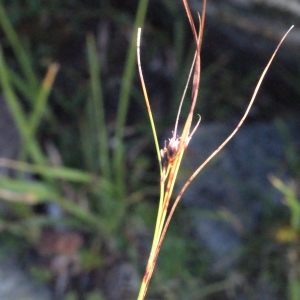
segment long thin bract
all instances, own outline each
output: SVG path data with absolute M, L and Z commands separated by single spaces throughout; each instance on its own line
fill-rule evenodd
M 215 157 L 217 153 L 219 153 L 221 149 L 225 147 L 225 146 L 233 137 L 237 132 L 242 125 L 248 114 L 253 104 L 260 87 L 265 76 L 275 56 L 284 40 L 294 26 L 291 26 L 289 30 L 285 34 L 279 43 L 272 55 L 269 61 L 261 75 L 261 76 L 256 86 L 251 99 L 245 112 L 243 116 L 240 121 L 236 127 L 232 132 L 216 150 L 204 161 L 190 177 L 182 188 L 174 202 L 167 219 L 161 236 L 159 244 L 159 248 L 160 248 L 168 227 L 173 215 L 176 208 L 184 192 L 189 185 L 193 180 L 199 173 L 208 163 L 210 161 Z

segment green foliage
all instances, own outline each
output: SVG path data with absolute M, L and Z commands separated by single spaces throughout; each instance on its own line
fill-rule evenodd
M 300 253 L 299 243 L 300 233 L 300 202 L 297 196 L 297 189 L 296 185 L 291 182 L 291 184 L 285 184 L 283 181 L 273 176 L 270 179 L 272 183 L 283 195 L 284 199 L 284 203 L 288 208 L 290 215 L 290 219 L 289 226 L 281 227 L 277 230 L 276 234 L 276 238 L 278 242 L 283 243 L 288 245 L 287 250 L 287 258 L 289 266 L 287 273 L 288 281 L 288 299 L 293 300 L 299 299 L 300 295 L 300 263 L 299 259 Z
M 15 28 L 23 25 L 26 18 L 36 19 L 43 7 L 45 20 L 51 16 L 57 21 L 66 4 L 59 1 L 25 1 L 22 6 L 20 1 L 10 1 L 8 12 L 0 2 L 0 25 L 5 37 L 0 49 L 0 81 L 1 89 L 21 136 L 22 148 L 18 162 L 0 158 L 0 165 L 17 171 L 17 179 L 0 175 L 0 202 L 4 200 L 9 210 L 9 214 L 0 213 L 0 232 L 6 234 L 4 238 L 10 248 L 17 248 L 15 237 L 26 240 L 31 246 L 36 244 L 42 228 L 50 226 L 62 226 L 83 232 L 91 237 L 91 244 L 86 245 L 80 252 L 83 273 L 103 267 L 105 258 L 100 255 L 102 247 L 111 245 L 121 251 L 125 249 L 135 263 L 140 263 L 137 251 L 124 236 L 125 228 L 139 230 L 145 227 L 152 228 L 155 217 L 157 204 L 145 201 L 148 197 L 157 196 L 157 187 L 152 184 L 158 180 L 149 170 L 153 168 L 149 158 L 139 152 L 147 138 L 134 138 L 128 143 L 124 137 L 131 98 L 139 106 L 142 94 L 133 87 L 135 68 L 136 28 L 143 24 L 148 1 L 140 0 L 134 27 L 122 77 L 115 111 L 114 130 L 107 114 L 105 94 L 105 82 L 101 75 L 106 66 L 100 64 L 94 34 L 88 34 L 86 42 L 86 61 L 73 61 L 79 70 L 62 63 L 61 72 L 77 87 L 69 93 L 52 85 L 60 66 L 49 63 L 49 57 L 55 57 L 59 43 L 53 35 L 37 30 L 36 36 L 31 37 L 39 47 L 33 47 L 24 37 L 18 34 Z M 227 288 L 230 280 L 217 279 L 215 284 L 202 282 L 195 277 L 204 273 L 207 255 L 204 249 L 199 250 L 198 245 L 180 236 L 182 227 L 177 225 L 176 232 L 166 236 L 152 292 L 162 292 L 170 299 L 197 299 L 207 297 Z M 189 69 L 188 63 L 194 54 L 187 43 L 187 33 L 185 29 L 185 17 L 180 8 L 169 1 L 163 0 L 164 5 L 173 20 L 174 48 L 170 59 L 175 62 L 173 82 L 168 107 L 168 114 L 163 114 L 156 120 L 161 133 L 164 125 L 173 123 L 181 95 Z M 128 26 L 130 17 L 113 8 L 108 1 L 101 1 L 102 9 L 87 6 L 74 19 L 62 24 L 59 30 L 73 34 L 86 32 L 82 29 L 87 14 L 95 17 L 110 16 L 114 26 Z M 232 86 L 236 86 L 235 80 L 229 76 L 222 76 L 220 94 L 211 93 L 212 87 L 205 89 L 210 78 L 220 73 L 220 66 L 216 63 L 209 68 L 202 81 L 202 97 L 209 97 L 209 105 L 214 107 L 214 115 L 228 115 L 228 111 L 222 112 L 219 107 L 220 99 L 229 98 L 237 105 L 234 97 L 229 97 Z M 277 188 L 283 193 L 290 212 L 290 226 L 287 231 L 279 231 L 285 239 L 289 238 L 292 244 L 299 238 L 300 207 L 296 192 L 292 187 L 277 181 Z M 63 217 L 54 217 L 36 213 L 34 206 L 45 203 L 55 203 L 63 210 Z M 290 300 L 298 299 L 300 282 L 298 277 L 289 277 Z M 42 146 L 45 140 L 57 145 L 59 164 L 52 164 L 52 150 L 46 152 Z M 230 222 L 232 217 L 201 210 L 201 214 Z M 33 267 L 31 271 L 37 278 L 50 278 L 51 274 Z M 148 43 L 146 52 L 153 56 L 157 53 L 157 46 Z M 157 30 L 154 37 L 164 44 L 167 36 Z M 99 292 L 90 292 L 85 299 L 103 299 Z M 146 136 L 149 131 L 145 120 L 138 132 Z M 86 66 L 89 79 L 78 80 Z M 298 160 L 294 149 L 289 149 L 290 159 Z M 76 293 L 70 292 L 64 299 L 76 299 Z M 252 79 L 252 74 L 242 85 L 242 90 Z M 71 118 L 71 125 L 65 124 L 63 118 Z M 82 1 L 74 1 L 74 10 L 79 5 Z M 64 113 L 56 115 L 55 106 Z M 187 109 L 183 106 L 183 115 L 187 115 Z M 268 246 L 270 241 L 263 240 L 264 245 Z M 136 153 L 128 158 L 130 150 Z M 205 104 L 200 104 L 202 112 L 205 108 Z M 7 232 L 14 237 L 7 239 Z M 299 169 L 297 165 L 293 170 L 297 173 Z M 172 278 L 169 282 L 161 278 Z
M 72 169 L 61 166 L 49 166 L 48 160 L 38 141 L 38 130 L 43 122 L 52 114 L 48 101 L 53 82 L 58 68 L 58 64 L 51 64 L 43 82 L 39 81 L 29 50 L 23 46 L 6 13 L 2 3 L 0 7 L 1 26 L 14 53 L 20 70 L 20 74 L 6 64 L 2 49 L 0 53 L 0 73 L 1 85 L 4 95 L 20 133 L 23 145 L 21 156 L 21 160 L 31 160 L 35 164 L 15 163 L 3 160 L 3 164 L 10 168 L 12 167 L 20 171 L 40 175 L 40 180 L 11 179 L 2 177 L 1 181 L 2 197 L 10 202 L 14 201 L 32 204 L 42 203 L 46 201 L 55 201 L 75 218 L 82 221 L 89 226 L 98 228 L 102 234 L 106 235 L 117 229 L 120 225 L 127 209 L 126 198 L 129 192 L 126 187 L 126 173 L 124 169 L 124 147 L 123 134 L 135 67 L 135 34 L 133 34 L 131 45 L 127 57 L 117 114 L 117 125 L 115 134 L 116 145 L 113 149 L 112 158 L 109 152 L 108 131 L 105 121 L 103 98 L 100 77 L 100 69 L 95 42 L 92 34 L 87 39 L 87 55 L 90 74 L 90 93 L 87 104 L 87 113 L 81 131 L 81 140 L 84 144 L 83 149 L 84 160 L 89 171 L 82 171 L 78 169 Z M 84 208 L 70 199 L 66 198 L 60 180 L 67 182 L 83 185 L 91 197 L 90 203 Z M 140 1 L 133 32 L 143 23 L 148 1 Z M 92 212 L 93 201 L 102 201 L 101 209 Z M 26 99 L 31 107 L 29 111 L 24 110 L 21 99 Z M 33 6 L 29 3 L 28 10 Z

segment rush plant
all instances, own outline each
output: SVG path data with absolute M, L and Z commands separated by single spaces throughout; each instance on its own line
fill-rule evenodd
M 182 159 L 190 141 L 200 122 L 201 117 L 191 131 L 195 106 L 197 101 L 200 82 L 201 68 L 201 57 L 200 53 L 201 49 L 204 28 L 206 7 L 206 0 L 203 1 L 202 14 L 198 15 L 199 21 L 199 28 L 197 31 L 187 0 L 183 0 L 183 2 L 193 35 L 196 47 L 194 58 L 180 104 L 172 135 L 168 142 L 165 141 L 163 149 L 160 149 L 153 117 L 145 83 L 143 77 L 140 56 L 140 49 L 141 29 L 138 30 L 137 43 L 137 63 L 143 92 L 149 116 L 154 138 L 160 171 L 160 197 L 156 223 L 152 245 L 148 261 L 138 296 L 138 300 L 144 299 L 153 273 L 160 249 L 170 222 L 177 206 L 184 192 L 191 182 L 208 163 L 233 137 L 242 125 L 248 114 L 252 106 L 264 78 L 280 46 L 293 26 L 288 30 L 279 43 L 267 64 L 260 77 L 244 114 L 233 131 L 223 142 L 194 172 L 186 182 L 172 203 L 170 209 L 170 201 L 172 197 L 175 183 Z M 185 98 L 190 81 L 192 81 L 191 104 L 181 135 L 178 135 L 178 123 L 181 111 L 182 104 Z

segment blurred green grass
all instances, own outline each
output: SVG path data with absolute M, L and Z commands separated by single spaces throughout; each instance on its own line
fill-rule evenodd
M 135 95 L 143 101 L 141 93 L 137 94 L 133 85 L 136 66 L 135 56 L 136 48 L 136 29 L 143 26 L 148 0 L 140 0 L 134 21 L 133 15 L 126 15 L 110 6 L 108 2 L 101 3 L 106 11 L 96 10 L 87 4 L 79 14 L 75 14 L 77 19 L 67 19 L 56 42 L 48 31 L 49 41 L 41 32 L 46 28 L 31 28 L 32 22 L 44 25 L 44 19 L 51 18 L 50 28 L 58 17 L 65 18 L 76 6 L 81 7 L 80 1 L 74 1 L 74 7 L 65 7 L 63 3 L 57 2 L 43 5 L 34 1 L 29 1 L 20 6 L 17 1 L 6 4 L 0 3 L 0 25 L 4 34 L 1 41 L 0 62 L 0 73 L 1 89 L 20 134 L 22 146 L 17 160 L 1 158 L 0 165 L 16 171 L 13 179 L 1 174 L 0 183 L 0 195 L 9 209 L 9 213 L 1 212 L 1 232 L 6 236 L 3 240 L 9 245 L 15 245 L 11 240 L 23 241 L 21 249 L 34 249 L 44 229 L 49 227 L 76 230 L 88 235 L 92 241 L 102 241 L 97 246 L 98 252 L 90 248 L 91 242 L 85 245 L 84 261 L 89 262 L 84 268 L 86 272 L 102 266 L 100 249 L 116 245 L 109 251 L 120 251 L 131 253 L 131 258 L 137 262 L 138 254 L 136 248 L 127 241 L 125 229 L 138 223 L 151 226 L 151 211 L 156 209 L 154 204 L 145 200 L 155 197 L 155 176 L 152 172 L 149 158 L 141 152 L 147 139 L 141 137 L 141 133 L 145 134 L 145 129 L 133 131 L 134 138 L 125 141 L 126 130 L 130 129 L 126 123 L 131 98 Z M 128 47 L 124 65 L 120 66 L 123 70 L 119 77 L 120 87 L 113 114 L 113 121 L 110 121 L 106 110 L 109 100 L 105 99 L 103 90 L 102 73 L 96 41 L 93 33 L 88 33 L 86 43 L 86 63 L 76 61 L 68 65 L 69 60 L 50 63 L 55 60 L 57 43 L 65 38 L 66 31 L 71 30 L 73 34 L 82 34 L 81 24 L 96 17 L 101 19 L 105 14 L 119 31 L 126 24 L 130 35 Z M 57 217 L 39 213 L 35 208 L 43 204 L 48 205 L 53 202 L 60 207 L 61 215 Z M 71 85 L 77 85 L 75 90 L 63 86 L 71 74 L 76 76 Z M 181 264 L 184 260 L 177 259 L 177 263 Z M 140 127 L 147 128 L 146 122 Z
M 74 1 L 69 2 L 57 1 L 46 2 L 38 1 L 4 1 L 0 3 L 1 44 L 0 59 L 0 71 L 1 89 L 21 135 L 22 145 L 18 162 L 0 159 L 0 165 L 16 170 L 16 178 L 0 177 L 0 191 L 1 201 L 6 201 L 10 214 L 1 213 L 0 230 L 7 235 L 6 242 L 11 245 L 14 236 L 27 248 L 34 248 L 43 228 L 60 226 L 88 234 L 100 250 L 113 243 L 114 250 L 128 252 L 137 265 L 141 264 L 137 248 L 126 234 L 126 229 L 135 230 L 140 227 L 152 228 L 154 220 L 157 188 L 156 166 L 153 166 L 151 143 L 148 138 L 150 130 L 141 92 L 135 81 L 135 40 L 134 29 L 144 23 L 147 1 L 141 0 L 137 15 L 119 10 L 108 1 Z M 178 236 L 178 232 L 189 232 L 190 228 L 182 228 L 183 219 L 178 217 L 167 237 L 156 277 L 153 283 L 153 295 L 157 292 L 173 299 L 185 299 L 192 291 L 193 299 L 204 298 L 225 290 L 228 284 L 227 279 L 209 277 L 209 255 L 194 241 Z M 167 30 L 163 31 L 149 25 L 146 31 L 143 57 L 150 61 L 159 51 L 161 43 L 166 48 L 174 47 L 172 56 L 164 59 L 172 65 L 174 74 L 168 75 L 172 82 L 165 107 L 154 108 L 158 126 L 163 130 L 173 123 L 187 74 L 191 55 L 185 24 L 186 20 L 180 9 L 166 0 L 164 6 L 168 15 L 175 21 L 171 23 L 173 36 Z M 203 98 L 210 98 L 200 103 L 199 110 L 212 119 L 229 115 L 233 108 L 248 100 L 246 95 L 237 105 L 233 99 L 241 96 L 256 72 L 250 73 L 237 92 L 232 92 L 236 86 L 234 74 L 227 70 L 222 73 L 224 80 L 219 81 L 220 64 L 215 63 L 206 70 L 201 84 Z M 108 21 L 116 40 L 112 41 L 105 61 L 99 59 L 97 48 L 97 23 L 99 19 Z M 97 251 L 89 245 L 85 245 L 84 254 L 87 271 L 102 267 L 103 259 L 101 250 Z M 296 241 L 299 235 L 297 196 L 288 198 L 291 192 L 285 186 L 281 186 L 282 193 L 290 200 L 291 231 L 296 232 Z M 274 242 L 266 232 L 262 236 L 260 254 L 255 247 L 256 240 L 251 244 L 255 249 L 245 250 L 245 258 L 253 250 L 254 266 L 260 265 L 259 256 Z M 35 207 L 44 203 L 55 203 L 62 209 L 63 215 L 59 218 L 36 212 Z M 297 299 L 299 278 L 294 277 L 289 280 L 290 299 Z M 278 212 L 273 212 L 276 216 L 265 221 L 264 226 L 277 226 L 280 233 L 281 225 L 289 219 L 280 220 Z M 283 273 L 285 249 L 276 254 L 276 275 Z M 47 144 L 55 145 L 59 162 L 56 166 L 51 160 L 51 150 L 47 152 Z M 212 92 L 213 87 L 206 88 L 216 76 L 222 92 L 218 94 Z M 142 112 L 141 117 L 131 122 L 131 112 L 137 108 Z M 119 48 L 125 41 L 118 43 L 117 39 L 127 34 L 128 49 Z M 175 288 L 171 277 L 179 278 L 176 295 L 169 292 Z M 266 266 L 261 271 L 262 276 L 272 276 Z M 114 81 L 118 82 L 110 94 L 108 86 Z M 290 249 L 298 251 L 296 242 L 292 240 Z M 221 103 L 226 97 L 231 104 L 229 108 Z M 66 193 L 66 185 L 73 192 L 73 197 Z M 245 273 L 251 275 L 252 268 L 249 264 Z M 76 39 L 82 42 L 76 52 L 71 49 L 79 45 Z M 279 222 L 274 225 L 274 218 Z

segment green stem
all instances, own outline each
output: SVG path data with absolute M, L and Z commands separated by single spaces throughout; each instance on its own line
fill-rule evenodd
M 25 113 L 23 111 L 15 93 L 14 92 L 10 82 L 9 77 L 8 67 L 7 67 L 4 59 L 3 54 L 2 48 L 0 48 L 0 80 L 4 95 L 17 126 L 22 137 L 23 141 L 28 141 L 28 145 L 29 149 L 28 149 L 34 162 L 41 164 L 45 163 L 45 158 L 38 145 L 35 139 L 30 136 L 30 131 L 29 124 L 25 117 Z
M 104 108 L 102 88 L 100 76 L 100 67 L 96 47 L 94 36 L 90 35 L 87 38 L 87 44 L 88 60 L 91 79 L 90 78 L 91 89 L 92 95 L 91 95 L 93 106 L 97 137 L 97 151 L 99 154 L 99 162 L 101 174 L 110 181 L 112 177 L 111 172 L 111 166 L 109 154 L 108 138 L 107 129 L 105 121 L 105 117 Z
M 18 36 L 13 27 L 4 9 L 2 1 L 0 1 L 0 24 L 8 40 L 11 45 L 14 52 L 22 69 L 23 73 L 27 80 L 29 84 L 33 89 L 37 89 L 38 87 L 38 81 L 31 66 L 32 66 L 30 57 L 23 47 Z
M 124 73 L 122 79 L 121 89 L 120 93 L 116 124 L 115 137 L 115 146 L 113 156 L 113 161 L 114 173 L 116 180 L 116 184 L 117 188 L 116 190 L 118 199 L 124 199 L 125 193 L 125 179 L 126 171 L 125 173 L 124 152 L 124 144 L 123 137 L 130 96 L 134 75 L 135 66 L 136 50 L 136 35 L 138 27 L 142 27 L 144 21 L 149 0 L 140 0 L 137 10 L 133 33 L 126 61 Z

